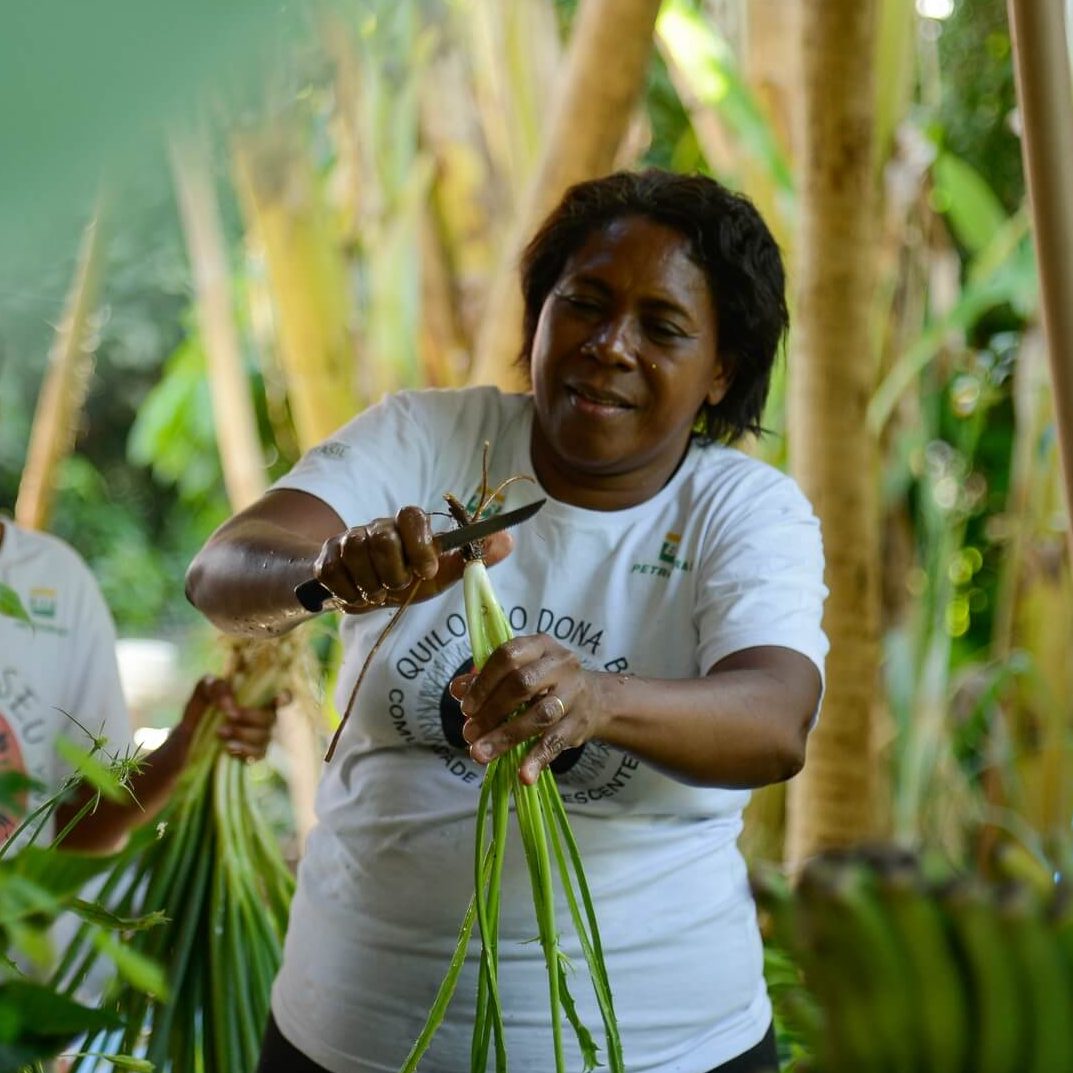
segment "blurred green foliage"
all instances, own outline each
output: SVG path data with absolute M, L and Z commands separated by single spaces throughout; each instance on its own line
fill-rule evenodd
M 1018 135 L 1014 128 L 1016 105 L 1010 34 L 1007 21 L 1006 0 L 959 0 L 950 19 L 941 24 L 938 41 L 938 55 L 942 74 L 940 99 L 934 120 L 946 147 L 986 177 L 989 185 L 1008 212 L 1016 211 L 1024 199 L 1024 184 Z

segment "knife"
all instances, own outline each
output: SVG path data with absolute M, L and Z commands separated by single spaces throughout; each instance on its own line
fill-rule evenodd
M 434 543 L 440 554 L 480 540 L 492 534 L 514 526 L 533 516 L 545 504 L 546 499 L 542 498 L 517 509 L 498 514 L 434 535 Z M 314 613 L 322 611 L 326 603 L 335 598 L 329 589 L 315 577 L 299 584 L 295 589 L 295 596 L 305 609 Z

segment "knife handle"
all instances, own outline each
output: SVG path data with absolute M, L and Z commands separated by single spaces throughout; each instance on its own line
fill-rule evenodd
M 294 591 L 299 603 L 307 610 L 313 613 L 322 612 L 325 602 L 332 598 L 332 592 L 316 578 L 311 578 L 299 584 Z

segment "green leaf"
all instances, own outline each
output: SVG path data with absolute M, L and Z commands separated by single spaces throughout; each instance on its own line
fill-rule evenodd
M 198 336 L 194 335 L 184 340 L 167 360 L 160 379 L 143 400 L 128 438 L 127 456 L 134 464 L 151 466 L 154 474 L 162 483 L 176 483 L 184 501 L 195 501 L 205 497 L 220 483 L 221 475 L 204 352 Z
M 51 918 L 43 918 L 34 923 L 12 922 L 7 927 L 12 951 L 16 951 L 24 964 L 28 963 L 43 972 L 48 970 L 53 961 L 55 951 L 53 942 L 49 929 Z
M 168 986 L 163 969 L 154 961 L 125 944 L 118 941 L 106 933 L 102 932 L 96 934 L 93 939 L 94 946 L 103 954 L 114 962 L 119 973 L 132 987 L 165 1001 L 168 996 Z
M 64 1041 L 85 1032 L 109 1030 L 121 1027 L 122 1023 L 114 1014 L 84 1006 L 44 985 L 18 979 L 0 985 L 0 1007 L 4 1012 L 2 1020 L 9 1033 L 15 1025 L 14 1035 L 5 1035 L 3 1043 L 16 1046 L 21 1044 L 33 1049 L 35 1041 L 44 1045 L 44 1050 L 36 1050 L 37 1058 L 55 1054 Z M 4 1048 L 0 1048 L 0 1069 L 9 1069 L 4 1059 Z
M 583 1063 L 585 1073 L 596 1069 L 599 1064 L 598 1057 L 598 1049 L 591 1033 L 581 1020 L 568 987 L 567 972 L 569 965 L 567 958 L 559 951 L 557 961 L 557 969 L 560 979 L 560 995 L 564 1013 L 575 1032 Z
M 111 912 L 101 905 L 76 898 L 71 904 L 70 909 L 82 919 L 107 929 L 126 932 L 146 930 L 167 922 L 168 916 L 161 910 L 156 910 L 138 917 L 121 917 Z
M 20 1021 L 18 1011 L 0 1000 L 0 1044 L 14 1040 L 18 1031 Z
M 942 151 L 936 159 L 931 169 L 936 207 L 945 214 L 957 239 L 971 254 L 976 255 L 986 248 L 1007 223 L 1008 216 L 1002 204 L 985 179 L 968 163 L 951 153 Z
M 58 908 L 58 901 L 52 893 L 33 882 L 19 875 L 11 874 L 6 870 L 0 874 L 4 880 L 0 885 L 0 926 L 9 927 L 14 923 L 38 914 L 45 915 L 53 914 Z
M 57 739 L 55 747 L 61 758 L 74 768 L 92 786 L 108 799 L 117 803 L 124 803 L 130 801 L 130 795 L 125 789 L 110 767 L 101 761 L 92 753 L 82 748 L 69 739 L 61 736 Z
M 18 594 L 6 584 L 0 582 L 0 615 L 20 620 L 32 626 L 32 622 Z
M 20 795 L 35 791 L 44 791 L 44 784 L 20 771 L 9 770 L 0 772 L 0 806 L 11 806 L 16 804 Z
M 10 859 L 0 862 L 0 882 L 6 882 L 9 876 L 18 876 L 59 899 L 66 899 L 78 893 L 89 880 L 98 875 L 110 871 L 114 865 L 116 856 L 82 854 L 35 846 L 27 846 Z
M 1026 245 L 1030 246 L 1030 218 L 1027 203 L 1008 217 L 1005 222 L 992 236 L 988 244 L 975 255 L 967 267 L 966 278 L 972 282 L 990 279 L 1012 262 L 1018 262 L 1022 256 L 1020 252 Z
M 78 1052 L 72 1057 L 88 1057 L 101 1059 L 111 1063 L 114 1068 L 133 1071 L 133 1073 L 154 1073 L 156 1066 L 148 1060 L 131 1056 L 96 1052 Z

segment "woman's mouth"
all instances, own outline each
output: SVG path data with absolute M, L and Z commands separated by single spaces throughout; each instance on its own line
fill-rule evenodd
M 566 390 L 572 405 L 579 412 L 596 417 L 607 417 L 620 415 L 636 409 L 634 404 L 618 394 L 591 387 L 587 385 L 567 385 Z

